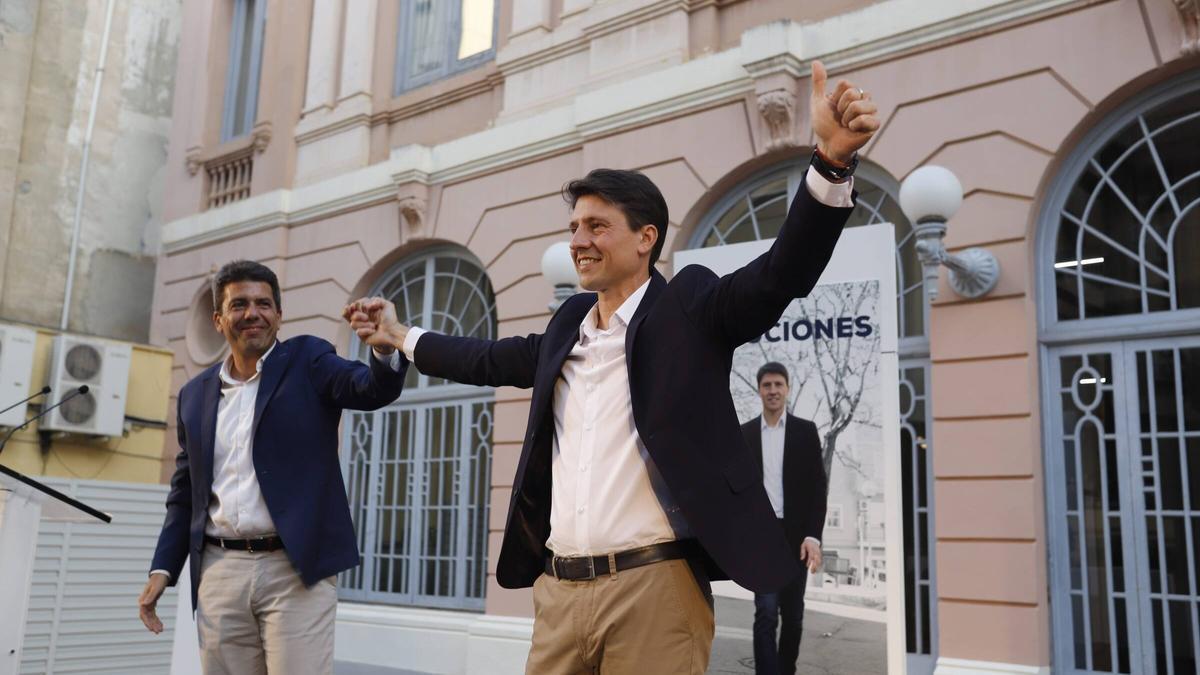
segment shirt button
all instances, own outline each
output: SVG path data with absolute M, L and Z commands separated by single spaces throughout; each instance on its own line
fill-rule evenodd
M 589 431 L 591 430 L 593 425 L 590 423 L 585 423 L 583 427 L 585 431 Z
M 590 383 L 586 385 L 586 389 L 589 393 L 595 390 L 595 385 Z
M 582 506 L 581 506 L 577 508 L 577 513 L 582 514 L 585 510 L 586 507 Z
M 586 472 L 588 467 L 586 466 L 588 465 L 580 465 L 579 469 L 581 473 L 582 472 Z

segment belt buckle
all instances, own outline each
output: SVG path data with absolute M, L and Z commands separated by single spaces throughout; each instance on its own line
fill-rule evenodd
M 557 570 L 557 566 L 558 556 L 551 556 L 551 568 L 553 576 L 557 580 L 561 580 Z
M 595 558 L 592 556 L 587 556 L 586 558 L 588 566 L 588 576 L 579 580 L 593 580 L 596 578 L 595 567 Z
M 256 547 L 256 542 L 261 540 L 254 538 L 247 538 L 245 541 L 246 551 L 251 553 L 260 552 Z

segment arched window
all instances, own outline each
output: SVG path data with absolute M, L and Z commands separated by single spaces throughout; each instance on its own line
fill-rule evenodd
M 933 672 L 937 652 L 936 591 L 934 556 L 931 442 L 932 413 L 930 397 L 926 302 L 912 226 L 897 204 L 898 182 L 884 171 L 864 161 L 856 172 L 857 206 L 848 221 L 847 228 L 889 222 L 895 226 L 896 249 L 898 329 L 901 355 L 900 372 L 902 478 L 904 507 L 905 579 L 909 673 Z M 776 237 L 783 224 L 789 206 L 808 167 L 801 162 L 767 170 L 742 183 L 723 198 L 702 222 L 690 241 L 692 248 L 726 245 Z M 840 527 L 840 506 L 830 503 L 831 512 L 839 512 Z
M 344 428 L 348 491 L 363 564 L 341 575 L 342 598 L 425 606 L 482 610 L 484 606 L 493 413 L 492 392 L 423 375 L 410 367 L 403 394 L 395 403 L 379 411 L 347 413 Z M 482 267 L 454 249 L 442 248 L 404 260 L 387 273 L 371 293 L 392 299 L 402 322 L 453 335 L 494 339 L 497 321 L 492 287 Z M 360 359 L 368 358 L 368 346 L 355 344 Z
M 1200 266 L 1200 75 L 1193 73 L 1164 84 L 1129 101 L 1086 134 L 1053 183 L 1039 218 L 1038 253 L 1042 351 L 1044 440 L 1056 673 L 1196 673 L 1200 657 Z
M 1058 322 L 1200 308 L 1200 266 L 1195 255 L 1200 245 L 1200 165 L 1196 162 L 1200 147 L 1200 92 L 1193 91 L 1134 112 L 1113 125 L 1106 139 L 1068 170 L 1072 173 L 1070 188 L 1064 191 L 1056 207 L 1057 230 L 1053 267 Z

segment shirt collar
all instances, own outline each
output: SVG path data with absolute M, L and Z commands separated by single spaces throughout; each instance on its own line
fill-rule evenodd
M 615 312 L 612 318 L 618 321 L 626 327 L 630 324 L 649 286 L 651 279 L 647 279 L 644 283 L 629 296 Z M 580 327 L 580 338 L 593 337 L 607 331 L 601 331 L 598 327 L 598 321 L 599 303 L 597 302 L 585 317 Z M 610 332 L 615 326 L 610 324 Z
M 245 381 L 240 381 L 234 378 L 231 373 L 232 354 L 223 362 L 219 375 L 220 379 L 227 385 L 233 386 L 237 386 L 245 384 L 255 380 L 260 376 L 265 362 L 278 343 L 276 340 L 267 351 L 256 363 L 256 373 Z
M 784 428 L 786 421 L 786 414 L 781 415 L 776 425 L 772 426 L 768 424 L 765 414 L 761 416 L 761 430 L 773 429 L 776 430 Z

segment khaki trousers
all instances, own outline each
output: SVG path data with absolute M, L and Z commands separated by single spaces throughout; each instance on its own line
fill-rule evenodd
M 333 669 L 334 631 L 337 597 L 335 577 L 329 577 L 308 588 L 304 585 L 284 551 L 262 553 L 226 550 L 207 544 L 202 568 L 196 617 L 202 667 L 204 675 L 330 675 Z
M 526 675 L 701 675 L 707 668 L 715 627 L 711 593 L 707 579 L 698 580 L 685 560 L 668 560 L 584 581 L 566 581 L 542 574 L 533 586 L 535 617 L 532 644 L 526 667 Z

